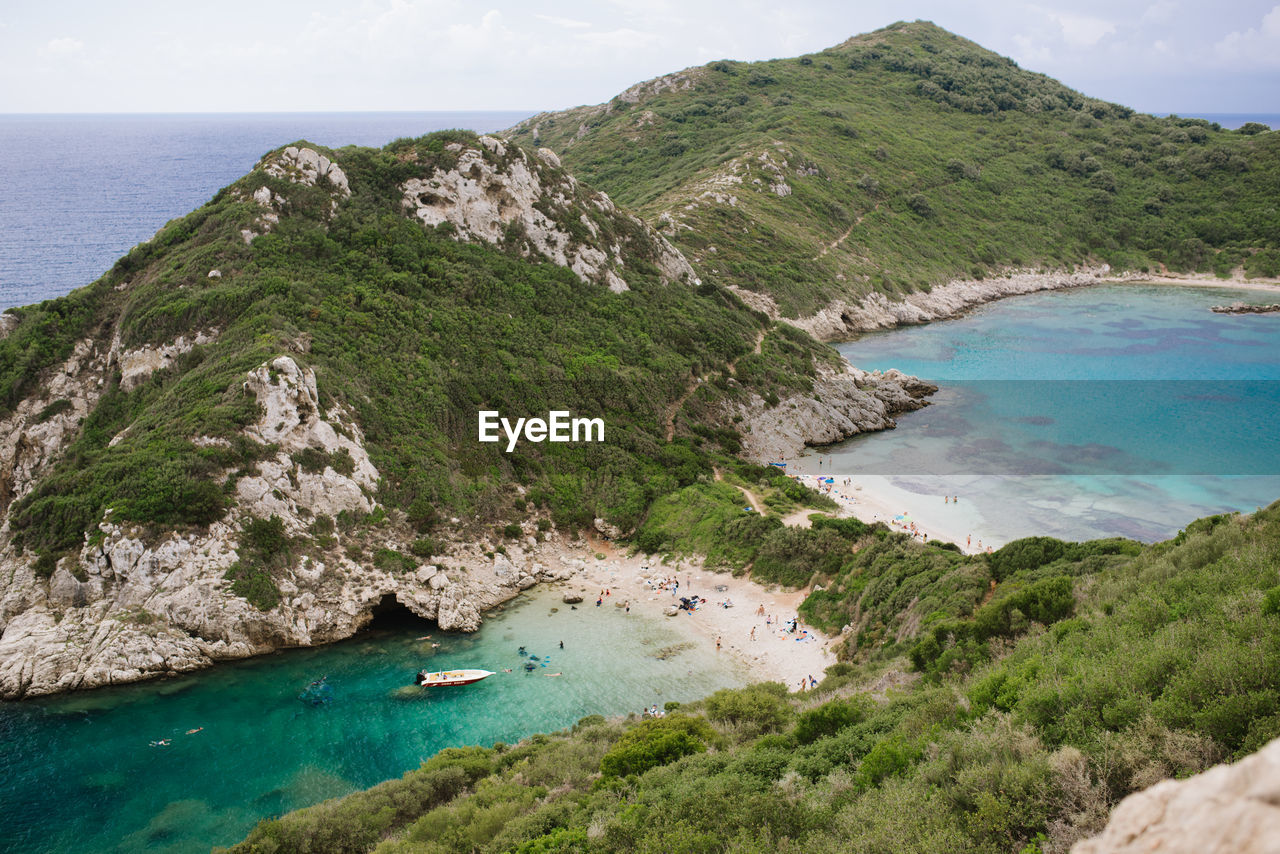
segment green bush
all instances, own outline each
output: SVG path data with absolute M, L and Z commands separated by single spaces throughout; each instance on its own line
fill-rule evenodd
M 775 731 L 785 725 L 791 716 L 791 708 L 786 699 L 787 689 L 783 684 L 770 682 L 753 685 L 740 689 L 722 689 L 709 696 L 705 701 L 707 716 L 713 721 L 733 726 L 752 734 Z
M 623 735 L 602 758 L 600 769 L 605 778 L 642 774 L 649 769 L 672 762 L 684 756 L 705 751 L 707 743 L 713 735 L 703 720 L 679 715 L 670 715 L 662 718 L 643 721 Z
M 866 718 L 869 709 L 867 701 L 861 697 L 847 700 L 834 700 L 800 714 L 797 719 L 794 734 L 797 741 L 802 744 L 809 744 L 821 738 L 832 736 L 845 728 L 861 722 Z

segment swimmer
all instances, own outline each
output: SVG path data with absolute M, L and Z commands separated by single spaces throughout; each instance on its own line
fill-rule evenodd
M 150 742 L 150 746 L 169 746 L 171 739 L 167 738 L 166 739 L 156 740 Z
M 558 673 L 548 674 L 544 674 L 548 677 L 557 677 L 562 676 L 562 672 L 556 672 Z
M 203 730 L 203 727 L 200 727 L 187 730 L 185 734 L 189 735 L 197 733 Z

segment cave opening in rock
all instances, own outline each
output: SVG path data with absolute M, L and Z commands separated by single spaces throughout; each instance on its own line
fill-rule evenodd
M 394 593 L 387 593 L 371 608 L 369 621 L 363 626 L 363 631 L 378 630 L 394 630 L 436 628 L 435 623 L 412 612 L 409 608 L 399 601 Z

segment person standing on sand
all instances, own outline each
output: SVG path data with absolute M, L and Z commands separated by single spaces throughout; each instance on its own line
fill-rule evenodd
M 721 637 L 717 636 L 716 641 L 716 648 L 717 652 L 719 652 L 721 648 Z
M 750 633 L 749 640 L 754 641 L 756 640 L 756 627 L 752 626 Z

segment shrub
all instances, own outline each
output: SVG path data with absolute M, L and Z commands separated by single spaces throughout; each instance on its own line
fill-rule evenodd
M 60 414 L 73 410 L 73 405 L 70 400 L 64 399 L 58 399 L 45 406 L 36 416 L 33 422 L 35 424 L 40 424 Z
M 377 550 L 374 556 L 374 562 L 377 567 L 386 572 L 395 573 L 410 572 L 417 566 L 417 562 L 410 557 L 392 549 L 383 547 Z
M 799 714 L 794 732 L 796 740 L 802 744 L 808 744 L 822 738 L 834 735 L 844 728 L 861 722 L 866 717 L 868 710 L 867 700 L 861 698 L 845 700 L 834 700 Z
M 646 720 L 624 734 L 602 758 L 600 769 L 605 778 L 642 774 L 649 769 L 672 762 L 684 756 L 706 751 L 706 742 L 714 735 L 703 720 L 680 715 L 673 715 L 663 718 Z
M 782 727 L 791 716 L 791 706 L 786 700 L 787 688 L 780 683 L 772 682 L 753 685 L 740 689 L 721 689 L 706 699 L 707 716 L 714 721 L 735 726 L 751 734 L 776 730 Z

